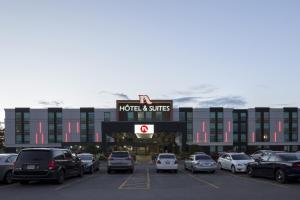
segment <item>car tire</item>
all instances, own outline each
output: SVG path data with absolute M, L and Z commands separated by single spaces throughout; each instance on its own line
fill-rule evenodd
M 4 181 L 6 184 L 12 184 L 13 183 L 12 176 L 12 171 L 9 171 L 5 174 Z
M 219 161 L 218 166 L 218 168 L 221 170 L 223 170 L 222 165 Z
M 285 172 L 282 170 L 280 169 L 276 171 L 275 174 L 275 179 L 278 183 L 283 184 L 287 182 L 285 181 L 287 181 Z
M 131 174 L 133 174 L 134 170 L 132 169 L 130 169 L 129 172 Z
M 83 177 L 84 173 L 84 168 L 82 167 L 81 166 L 78 174 L 78 177 L 81 177 L 79 178 Z
M 213 174 L 215 173 L 215 170 L 214 170 L 209 173 Z
M 113 172 L 109 169 L 107 169 L 107 173 L 110 174 Z
M 156 173 L 160 173 L 160 170 L 158 169 L 157 168 Z
M 197 172 L 195 171 L 193 165 L 191 168 L 191 173 L 194 174 Z
M 63 170 L 60 170 L 57 175 L 56 183 L 59 184 L 63 184 L 65 179 L 65 174 Z
M 93 166 L 91 166 L 90 169 L 89 173 L 91 174 L 95 173 L 93 172 L 95 171 Z
M 175 172 L 177 175 L 178 171 L 179 170 L 174 170 L 174 174 Z
M 255 177 L 253 168 L 252 167 L 248 167 L 247 170 L 247 172 L 248 176 L 253 177 Z
M 236 173 L 236 169 L 234 165 L 232 165 L 231 167 L 231 171 L 234 175 Z

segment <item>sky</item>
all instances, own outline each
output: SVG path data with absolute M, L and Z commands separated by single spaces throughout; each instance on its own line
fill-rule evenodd
M 137 99 L 139 94 L 147 94 L 153 99 L 173 99 L 175 106 L 185 106 L 200 107 L 221 106 L 235 108 L 262 107 L 300 107 L 299 77 L 300 41 L 300 1 L 296 0 L 218 0 L 118 0 L 96 1 L 56 0 L 46 1 L 0 0 L 0 121 L 4 121 L 4 108 L 27 107 L 37 108 L 56 107 L 70 108 L 87 107 L 115 107 L 115 99 Z

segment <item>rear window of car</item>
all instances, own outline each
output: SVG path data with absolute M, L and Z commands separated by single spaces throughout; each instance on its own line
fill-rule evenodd
M 283 161 L 294 161 L 299 160 L 300 156 L 299 158 L 299 155 L 295 154 L 279 154 L 278 157 Z
M 33 151 L 29 150 L 25 150 L 27 151 L 21 151 L 17 159 L 18 161 L 22 160 L 20 161 L 32 161 L 49 160 L 51 157 L 51 152 L 49 151 L 44 151 L 40 150 L 36 151 L 32 150 Z
M 161 155 L 160 154 L 159 159 L 175 159 L 175 156 L 173 155 Z
M 93 156 L 91 155 L 78 155 L 78 157 L 82 160 L 93 160 Z
M 248 155 L 242 154 L 239 154 L 235 155 L 231 155 L 232 159 L 235 160 L 251 160 L 251 159 Z
M 111 157 L 121 158 L 128 157 L 129 157 L 129 153 L 127 152 L 113 152 L 111 155 Z
M 209 156 L 205 155 L 197 155 L 195 159 L 198 160 L 211 160 L 213 159 Z

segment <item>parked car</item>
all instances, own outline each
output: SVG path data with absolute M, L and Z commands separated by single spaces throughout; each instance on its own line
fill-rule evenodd
M 75 156 L 72 156 L 72 154 L 69 150 L 65 149 L 39 148 L 30 148 L 28 149 L 23 149 L 19 154 L 17 158 L 14 166 L 13 175 L 13 180 L 21 183 L 22 184 L 26 184 L 30 181 L 36 181 L 51 180 L 55 181 L 60 184 L 64 183 L 65 178 L 75 176 L 82 177 L 84 169 L 83 170 L 83 165 L 79 158 Z
M 158 174 L 161 171 L 172 171 L 176 173 L 178 172 L 178 164 L 177 159 L 175 155 L 176 154 L 170 153 L 162 153 L 158 155 L 156 162 L 156 170 Z
M 200 171 L 204 171 L 214 173 L 217 168 L 217 164 L 216 163 L 212 158 L 211 156 L 204 154 L 194 154 L 189 157 L 189 159 L 185 160 L 184 165 L 184 166 L 186 170 L 190 170 L 193 173 Z
M 285 183 L 289 180 L 298 179 L 300 178 L 300 155 L 296 153 L 278 152 L 272 152 L 257 162 L 251 163 L 248 166 L 248 175 L 252 177 L 263 177 L 275 179 L 277 182 L 281 183 Z
M 232 170 L 231 171 L 232 173 L 241 172 L 245 172 L 247 171 L 247 167 L 249 163 L 254 162 L 254 160 L 249 156 L 244 153 L 227 153 L 223 155 L 218 159 L 218 165 L 220 169 Z
M 13 182 L 12 179 L 12 175 L 13 165 L 17 157 L 17 154 L 0 154 L 0 181 L 5 183 L 10 184 Z
M 267 154 L 271 153 L 273 151 L 271 150 L 259 150 L 254 153 L 250 155 L 254 160 L 259 160 L 260 159 Z
M 91 174 L 95 172 L 95 171 L 99 171 L 100 168 L 99 167 L 100 163 L 99 160 L 96 159 L 93 154 L 87 153 L 82 153 L 77 155 L 82 162 L 84 167 L 84 171 L 87 172 L 91 173 Z
M 127 170 L 131 173 L 133 173 L 134 169 L 134 161 L 132 157 L 129 152 L 125 151 L 115 151 L 111 153 L 108 159 L 107 170 L 108 173 L 111 173 L 112 171 L 123 170 Z

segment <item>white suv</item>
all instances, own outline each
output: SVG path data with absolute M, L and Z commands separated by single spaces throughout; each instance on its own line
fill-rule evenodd
M 156 162 L 156 169 L 157 173 L 164 170 L 172 171 L 176 173 L 178 172 L 178 163 L 175 154 L 169 153 L 162 153 L 158 155 Z

